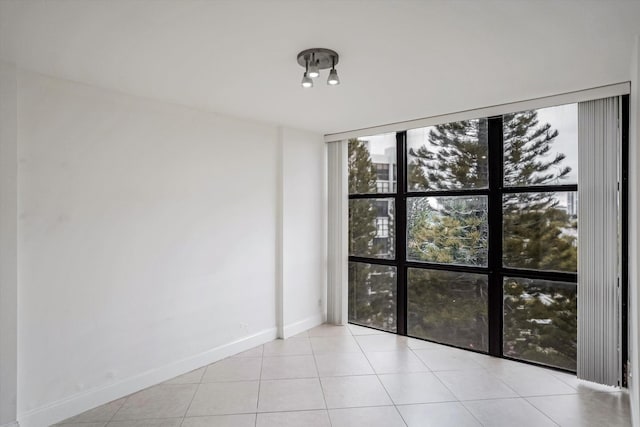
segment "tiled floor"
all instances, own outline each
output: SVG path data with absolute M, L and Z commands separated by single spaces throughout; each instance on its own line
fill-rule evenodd
M 481 426 L 630 426 L 628 394 L 615 389 L 588 384 L 566 374 L 354 326 L 344 327 L 323 325 L 293 338 L 274 341 L 73 417 L 58 426 L 97 427 L 200 427 L 208 426 L 308 427 Z

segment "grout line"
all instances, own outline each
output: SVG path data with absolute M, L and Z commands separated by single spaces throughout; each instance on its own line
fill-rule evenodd
M 300 412 L 311 412 L 324 411 L 328 411 L 327 409 L 319 408 L 314 408 L 316 409 L 310 408 L 312 409 L 294 409 L 267 411 L 262 411 L 258 414 L 270 414 L 279 413 Z M 343 407 L 331 408 L 331 410 L 357 409 L 366 408 L 370 408 L 389 407 L 394 405 L 369 405 L 365 406 L 355 406 Z M 235 415 L 233 414 L 223 414 L 226 415 Z
M 329 413 L 329 409 L 326 400 L 326 398 L 319 372 L 319 369 L 317 363 L 316 354 L 314 350 L 312 345 L 310 343 L 311 347 L 312 355 L 314 362 L 314 363 L 316 370 L 318 382 L 320 386 L 321 391 L 323 398 L 323 402 L 324 402 L 326 414 L 329 421 L 330 426 L 333 426 L 332 422 L 331 417 Z
M 467 399 L 461 400 L 457 400 L 461 403 L 468 402 L 482 402 L 486 401 L 503 400 L 513 400 L 524 399 L 523 397 L 517 396 L 512 396 L 510 397 L 503 397 L 485 398 Z M 544 396 L 547 397 L 554 397 L 552 396 Z
M 275 410 L 268 410 L 257 412 L 227 412 L 205 415 L 197 415 L 190 417 L 184 417 L 187 418 L 199 418 L 220 417 L 240 415 L 252 415 L 269 414 L 273 414 L 295 412 L 305 412 L 322 411 L 327 409 L 321 408 L 310 408 L 306 409 L 297 409 Z M 150 419 L 160 419 L 162 420 L 171 418 L 147 418 Z M 122 420 L 127 422 L 132 421 L 140 421 L 138 420 Z M 178 416 L 173 418 L 179 418 Z
M 123 399 L 123 403 L 120 406 L 114 413 L 110 418 L 105 425 L 105 427 L 111 422 L 124 406 L 132 395 L 136 393 L 132 393 L 122 398 Z
M 553 422 L 557 425 L 560 426 L 561 424 L 554 419 L 544 411 L 540 408 L 537 407 L 534 403 L 529 401 L 527 398 L 523 398 L 527 403 L 543 414 Z M 553 397 L 551 396 L 543 396 L 546 397 Z M 540 396 L 535 396 L 538 397 L 542 397 Z
M 479 418 L 465 405 L 463 401 L 459 401 L 460 406 L 466 410 L 466 412 L 470 414 L 472 418 L 476 420 L 478 423 L 478 424 L 482 426 L 483 424 Z
M 466 407 L 458 398 L 452 390 L 444 384 L 440 378 L 436 375 L 436 371 L 433 371 L 431 367 L 421 358 L 415 353 L 414 349 L 410 347 L 407 342 L 407 347 L 412 354 L 428 369 L 430 374 L 439 382 L 440 382 L 445 389 L 449 391 L 455 400 L 442 402 L 431 402 L 434 403 L 457 403 L 463 407 L 473 418 L 473 419 L 477 420 L 480 425 L 482 425 L 479 419 L 476 418 Z M 397 406 L 394 402 L 396 409 L 402 418 L 402 415 Z M 403 421 L 406 423 L 403 417 Z M 435 349 L 436 351 L 439 349 Z
M 126 397 L 120 398 L 124 401 L 122 403 L 105 424 L 104 426 L 106 427 L 112 421 L 115 416 L 120 410 L 124 405 L 128 399 L 130 395 L 124 396 Z M 112 402 L 108 402 L 107 404 L 111 403 Z M 117 399 L 115 400 L 119 400 L 121 399 Z
M 362 353 L 369 364 L 376 378 L 380 384 L 387 395 L 390 401 L 403 423 L 407 426 L 407 424 L 393 399 L 384 385 L 375 369 L 371 363 L 366 353 L 363 349 L 362 346 L 356 337 L 352 335 L 353 338 L 356 342 Z M 396 333 L 393 335 L 397 337 Z M 408 344 L 407 347 L 408 349 Z
M 108 422 L 127 423 L 138 422 L 142 421 L 151 420 L 175 420 L 180 419 L 181 421 L 184 417 L 179 416 L 171 417 L 155 417 L 149 416 L 149 417 L 130 419 L 116 420 L 112 420 Z M 104 421 L 82 421 L 80 422 L 74 422 L 70 424 L 75 424 L 79 424 L 80 426 L 84 424 L 88 424 L 100 422 L 106 422 Z
M 414 349 L 409 346 L 408 347 L 410 352 L 428 369 L 428 372 L 433 373 L 435 372 L 431 369 L 431 368 L 414 350 Z
M 257 427 L 258 413 L 259 404 L 260 400 L 260 393 L 262 381 L 262 376 L 264 360 L 264 346 L 263 344 L 262 349 L 260 367 L 260 371 L 258 379 L 258 390 L 256 402 L 256 412 L 254 420 L 254 427 Z
M 194 400 L 196 395 L 198 392 L 203 379 L 207 369 L 206 367 L 204 371 L 199 383 L 198 383 L 190 401 L 190 402 L 186 409 L 181 421 L 180 426 L 183 424 L 185 419 Z

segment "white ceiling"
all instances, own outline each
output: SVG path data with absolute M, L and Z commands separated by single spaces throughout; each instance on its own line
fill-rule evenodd
M 605 0 L 457 1 L 255 1 L 131 0 L 109 1 L 0 1 L 0 57 L 28 69 L 77 81 L 235 116 L 325 133 L 344 131 L 572 91 L 629 80 L 631 54 L 636 34 L 640 34 L 640 1 Z M 339 74 L 343 84 L 337 87 L 326 87 L 326 71 L 321 77 L 322 81 L 309 91 L 299 86 L 303 70 L 296 62 L 296 53 L 310 47 L 328 47 L 340 53 Z

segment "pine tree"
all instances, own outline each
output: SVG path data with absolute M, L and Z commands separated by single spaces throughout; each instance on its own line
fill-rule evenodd
M 575 369 L 576 355 L 577 300 L 575 286 L 537 280 L 507 279 L 504 288 L 505 297 L 504 310 L 504 350 L 506 354 L 567 369 Z M 576 272 L 577 268 L 577 245 L 574 237 L 577 223 L 565 210 L 558 208 L 559 201 L 556 194 L 542 191 L 504 195 L 503 205 L 503 265 L 522 268 Z M 561 184 L 572 169 L 562 165 L 565 155 L 560 153 L 549 159 L 549 153 L 558 133 L 550 124 L 539 125 L 536 110 L 504 115 L 504 183 L 508 186 L 528 186 Z
M 348 184 L 349 194 L 364 194 L 376 192 L 376 170 L 371 160 L 369 151 L 366 142 L 354 138 L 348 141 L 348 169 L 349 179 Z
M 550 124 L 539 125 L 536 110 L 522 112 L 503 115 L 504 147 L 504 181 L 507 186 L 523 186 L 561 183 L 562 179 L 570 172 L 571 168 L 560 165 L 566 156 L 560 153 L 552 159 L 546 160 L 545 157 L 549 152 L 555 139 L 558 135 L 558 130 L 552 130 Z
M 488 351 L 488 321 L 487 317 L 488 287 L 486 276 L 482 275 L 443 271 L 415 269 L 408 269 L 408 326 L 410 335 L 421 337 L 462 347 L 483 351 Z
M 487 350 L 487 281 L 478 280 L 475 275 L 456 273 L 414 270 L 409 273 L 409 334 L 478 350 Z M 408 199 L 408 254 L 410 259 L 430 262 L 485 266 L 487 262 L 488 216 L 486 198 L 480 197 L 449 198 L 441 197 L 434 199 L 414 198 Z M 487 120 L 483 119 L 438 125 L 432 128 L 428 135 L 428 144 L 409 150 L 408 178 L 408 189 L 420 191 L 486 188 L 488 184 L 488 173 Z
M 488 184 L 488 176 L 487 157 L 488 153 L 487 138 L 487 119 L 479 119 L 437 125 L 429 132 L 429 146 L 424 145 L 416 149 L 409 149 L 409 155 L 410 159 L 408 181 L 409 190 L 440 190 L 486 188 Z
M 544 192 L 505 194 L 503 203 L 504 229 L 503 251 L 505 265 L 514 267 L 564 271 L 577 271 L 577 252 L 574 237 L 562 230 L 576 229 L 577 225 L 563 210 L 557 208 L 558 201 L 554 193 Z M 558 134 L 558 130 L 551 130 L 551 124 L 539 125 L 536 110 L 504 115 L 504 181 L 506 186 L 527 186 L 544 185 L 561 183 L 572 169 L 561 165 L 566 156 L 560 153 L 550 160 L 545 158 Z
M 352 262 L 349 266 L 349 320 L 388 330 L 395 330 L 395 316 L 396 312 L 395 297 L 396 287 L 394 271 L 390 267 Z M 349 203 L 349 253 L 353 255 L 374 257 L 378 255 L 383 248 L 375 242 L 376 232 L 376 219 L 377 215 L 375 206 L 370 199 L 352 199 Z M 376 192 L 376 171 L 370 157 L 366 142 L 351 138 L 348 142 L 349 194 L 364 194 Z
M 576 312 L 577 298 L 573 285 L 547 281 L 516 278 L 510 278 L 505 281 L 504 292 L 504 355 L 568 369 L 575 369 L 577 348 L 576 338 L 577 322 Z
M 410 199 L 408 203 L 409 245 L 409 254 L 419 260 L 435 262 L 483 266 L 487 263 L 487 240 L 488 234 L 486 197 L 440 197 L 431 201 L 439 207 L 431 206 L 422 199 Z M 409 150 L 408 184 L 409 190 L 448 190 L 486 188 L 488 184 L 488 148 L 487 144 L 488 124 L 486 119 L 479 119 L 436 125 L 429 131 L 427 144 Z
M 432 206 L 427 198 L 413 198 L 408 200 L 408 257 L 412 260 L 473 266 L 487 266 L 488 212 L 486 198 L 480 197 L 438 197 L 430 200 L 437 206 Z
M 539 281 L 522 281 L 517 279 L 514 286 L 505 286 L 505 307 L 504 338 L 506 354 L 570 369 L 575 368 L 576 313 L 576 296 L 574 287 L 550 287 Z M 575 238 L 576 221 L 559 208 L 556 194 L 542 191 L 505 194 L 503 201 L 503 261 L 506 266 L 545 270 L 576 271 L 577 253 Z M 428 134 L 428 144 L 409 151 L 408 180 L 410 190 L 434 190 L 487 188 L 487 165 L 486 120 L 472 120 L 435 126 Z M 562 165 L 565 156 L 561 154 L 547 158 L 558 132 L 549 124 L 539 125 L 536 110 L 504 115 L 504 182 L 506 186 L 530 186 L 562 183 L 571 169 Z M 478 216 L 463 214 L 474 207 L 472 202 L 466 210 L 450 205 L 443 204 L 438 212 L 425 206 L 413 213 L 409 204 L 409 254 L 425 261 L 462 264 L 482 260 L 469 255 L 482 253 L 484 235 L 478 232 Z M 415 291 L 409 304 L 424 314 L 414 320 L 414 329 L 434 337 L 448 330 L 453 334 L 465 328 L 473 330 L 474 319 L 481 324 L 486 302 L 482 299 L 464 298 L 465 304 L 460 304 L 460 296 L 453 298 L 447 286 L 460 287 L 448 280 L 415 275 L 410 288 L 431 290 L 427 293 Z M 479 294 L 477 287 L 468 286 L 467 295 Z M 467 338 L 470 346 L 474 340 Z

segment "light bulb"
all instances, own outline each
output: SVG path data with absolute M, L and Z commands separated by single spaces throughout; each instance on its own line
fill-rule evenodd
M 311 78 L 315 78 L 319 77 L 320 73 L 317 64 L 317 60 L 316 62 L 315 60 L 310 63 L 307 74 Z
M 336 70 L 335 69 L 333 67 L 329 75 L 327 82 L 328 85 L 336 85 L 340 84 L 340 81 Z
M 301 84 L 303 88 L 309 88 L 313 87 L 313 80 L 309 77 L 307 72 L 305 72 L 302 79 Z

